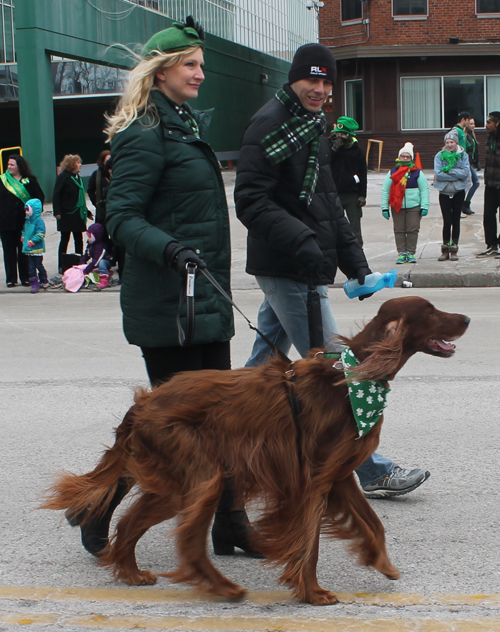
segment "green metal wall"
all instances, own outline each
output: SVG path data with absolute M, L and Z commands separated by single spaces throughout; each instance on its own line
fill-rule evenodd
M 170 19 L 136 5 L 131 14 L 118 20 L 111 17 L 112 13 L 122 12 L 132 6 L 119 0 L 95 0 L 100 10 L 83 0 L 16 0 L 15 14 L 19 80 L 21 137 L 24 152 L 50 198 L 56 171 L 56 161 L 54 137 L 54 120 L 50 66 L 50 55 L 56 55 L 96 63 L 127 68 L 134 63 L 116 47 L 108 48 L 113 44 L 120 43 L 132 46 L 146 42 L 152 34 L 171 25 Z M 206 41 L 206 79 L 193 106 L 200 109 L 215 108 L 210 140 L 216 151 L 238 151 L 244 128 L 252 114 L 285 82 L 289 66 L 287 62 L 209 34 Z M 268 75 L 267 83 L 262 83 L 262 75 Z M 77 125 L 85 125 L 85 121 L 79 121 Z

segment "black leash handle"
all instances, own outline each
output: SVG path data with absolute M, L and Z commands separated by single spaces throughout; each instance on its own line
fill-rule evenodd
M 186 262 L 186 268 L 187 272 L 186 279 L 186 283 L 183 287 L 180 295 L 179 308 L 177 316 L 177 322 L 179 343 L 183 347 L 187 347 L 191 345 L 193 341 L 195 328 L 195 282 L 197 265 L 191 262 Z M 180 317 L 181 306 L 186 300 L 186 333 L 182 327 Z
M 250 328 L 260 335 L 261 337 L 272 350 L 283 360 L 289 363 L 292 362 L 275 344 L 252 323 L 233 301 L 230 297 L 206 268 L 204 269 L 200 269 L 200 271 L 207 279 L 221 294 L 243 317 L 247 322 Z

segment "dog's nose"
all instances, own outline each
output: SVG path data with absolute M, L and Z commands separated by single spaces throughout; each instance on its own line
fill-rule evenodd
M 468 327 L 471 320 L 469 317 L 465 316 L 464 319 L 464 324 L 467 328 Z

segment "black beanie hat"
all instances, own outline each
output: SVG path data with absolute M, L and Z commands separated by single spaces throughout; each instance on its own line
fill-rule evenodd
M 290 84 L 296 81 L 306 78 L 325 78 L 331 80 L 335 85 L 336 75 L 336 61 L 331 51 L 324 45 L 317 43 L 311 43 L 300 46 L 297 50 L 294 56 L 288 77 Z

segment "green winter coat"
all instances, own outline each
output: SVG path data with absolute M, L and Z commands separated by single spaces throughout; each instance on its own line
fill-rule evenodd
M 106 221 L 111 238 L 117 244 L 126 248 L 126 258 L 121 293 L 124 333 L 129 343 L 144 347 L 179 347 L 176 320 L 182 281 L 176 271 L 167 267 L 164 258 L 165 247 L 174 240 L 200 253 L 209 270 L 226 291 L 230 293 L 230 240 L 228 212 L 223 182 L 215 154 L 206 141 L 200 140 L 180 118 L 160 91 L 152 90 L 151 96 L 160 117 L 160 123 L 152 127 L 147 115 L 115 135 L 112 142 L 113 172 L 107 200 Z M 229 341 L 234 334 L 232 306 L 201 276 L 196 279 L 195 325 L 194 344 Z M 205 139 L 212 112 L 195 112 L 201 139 Z M 186 330 L 184 305 L 182 323 Z

